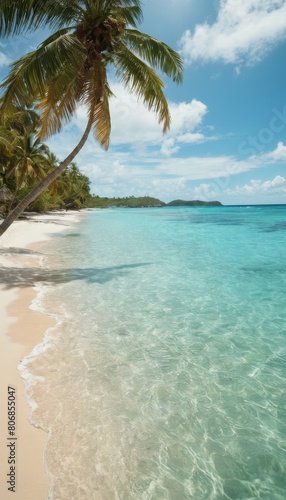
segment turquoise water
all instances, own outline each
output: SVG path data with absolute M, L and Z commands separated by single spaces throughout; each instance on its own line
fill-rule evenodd
M 286 206 L 271 207 L 192 207 L 153 209 L 113 209 L 90 212 L 73 231 L 45 246 L 47 278 L 40 286 L 45 297 L 40 302 L 47 312 L 57 316 L 58 326 L 49 332 L 44 343 L 27 363 L 31 376 L 30 397 L 38 404 L 33 417 L 35 424 L 50 431 L 45 460 L 52 479 L 51 497 L 55 500 L 114 500 L 170 500 L 284 499 L 286 494 L 286 300 Z

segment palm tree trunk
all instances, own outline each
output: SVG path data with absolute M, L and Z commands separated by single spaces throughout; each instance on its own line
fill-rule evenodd
M 21 215 L 28 205 L 37 199 L 44 190 L 48 188 L 51 183 L 66 169 L 80 151 L 84 145 L 90 133 L 93 121 L 93 110 L 91 110 L 88 122 L 85 131 L 78 144 L 68 156 L 62 161 L 58 167 L 49 174 L 18 204 L 15 208 L 4 220 L 0 226 L 0 237 L 4 233 L 17 218 Z

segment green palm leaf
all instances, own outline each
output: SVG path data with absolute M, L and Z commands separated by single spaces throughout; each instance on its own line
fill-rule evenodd
M 134 51 L 142 58 L 154 67 L 159 69 L 174 81 L 177 83 L 182 83 L 183 77 L 183 67 L 180 54 L 164 43 L 146 34 L 134 29 L 126 29 L 124 36 L 124 41 L 128 46 L 130 50 Z
M 83 3 L 72 0 L 67 1 L 49 0 L 0 0 L 0 36 L 5 36 L 16 35 L 28 31 L 34 31 L 40 27 L 49 27 L 56 30 L 64 26 L 70 25 L 70 23 L 84 11 L 80 4 Z
M 120 52 L 119 50 L 114 57 L 116 69 L 116 74 L 126 87 L 140 99 L 149 110 L 153 110 L 157 114 L 159 123 L 163 123 L 163 131 L 164 133 L 170 128 L 170 115 L 167 101 L 163 93 L 164 83 L 155 72 L 152 68 L 151 68 L 143 61 L 132 53 L 126 46 L 122 44 Z
M 2 99 L 1 114 L 10 113 L 18 106 L 25 106 L 28 99 L 39 100 L 44 97 L 49 83 L 59 72 L 63 72 L 66 84 L 71 79 L 76 77 L 85 57 L 83 49 L 78 41 L 72 36 L 68 34 L 63 34 L 60 32 L 57 37 L 54 36 L 50 43 L 42 43 L 39 48 L 31 52 L 12 64 L 12 70 L 1 86 L 2 88 L 7 89 Z

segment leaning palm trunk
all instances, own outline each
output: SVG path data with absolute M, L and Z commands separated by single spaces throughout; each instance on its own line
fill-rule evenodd
M 91 112 L 89 120 L 84 133 L 76 147 L 73 150 L 60 164 L 60 165 L 49 174 L 21 201 L 9 215 L 5 218 L 0 227 L 0 236 L 7 230 L 14 221 L 18 219 L 18 218 L 29 205 L 39 197 L 42 192 L 46 190 L 50 185 L 69 165 L 73 160 L 84 145 L 89 135 L 90 131 L 92 127 L 93 119 L 92 113 Z

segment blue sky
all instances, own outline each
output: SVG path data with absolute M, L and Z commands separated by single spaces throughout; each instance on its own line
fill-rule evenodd
M 139 29 L 162 40 L 181 52 L 185 65 L 183 85 L 177 86 L 165 78 L 165 92 L 171 110 L 172 122 L 170 131 L 164 136 L 153 114 L 149 112 L 116 81 L 111 80 L 111 87 L 116 96 L 111 102 L 112 131 L 109 152 L 103 152 L 92 137 L 75 160 L 81 170 L 91 178 L 93 192 L 101 196 L 155 196 L 166 202 L 176 198 L 187 199 L 218 200 L 226 204 L 286 203 L 286 67 L 285 63 L 286 41 L 286 0 L 173 0 L 143 0 L 144 21 Z M 79 109 L 75 118 L 62 132 L 47 141 L 53 152 L 62 160 L 79 139 L 86 123 L 85 109 Z M 42 35 L 30 35 L 0 42 L 0 78 L 7 74 L 9 62 L 37 45 Z

